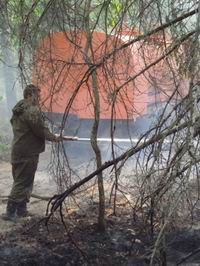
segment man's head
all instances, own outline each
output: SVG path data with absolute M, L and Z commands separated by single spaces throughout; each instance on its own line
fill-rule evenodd
M 31 104 L 35 105 L 39 105 L 40 93 L 40 89 L 34 85 L 32 84 L 30 84 L 25 87 L 27 88 L 25 88 L 23 93 L 24 99 L 27 99 Z

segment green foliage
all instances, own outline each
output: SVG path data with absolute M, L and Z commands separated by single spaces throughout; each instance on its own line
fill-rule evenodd
M 0 140 L 0 153 L 2 153 L 8 151 L 9 148 L 7 147 L 9 146 L 3 143 L 2 144 Z
M 11 139 L 12 137 L 10 124 L 7 117 L 5 115 L 1 117 L 0 118 L 0 159 L 6 160 L 6 161 L 10 159 L 10 154 L 11 144 L 12 140 Z M 3 97 L 0 96 L 1 100 Z
M 0 159 L 7 160 L 5 161 L 9 160 L 10 156 L 9 153 L 10 155 L 10 144 L 8 144 L 8 140 L 6 140 L 6 138 L 0 131 Z
M 49 2 L 44 0 L 42 1 L 35 1 L 34 4 L 32 0 L 23 0 L 19 1 L 9 0 L 7 2 L 7 10 L 8 16 L 6 16 L 7 20 L 7 27 L 11 28 L 10 34 L 10 38 L 12 45 L 17 49 L 20 45 L 21 47 L 21 42 L 29 36 L 31 36 L 30 32 L 34 33 L 33 32 L 39 29 L 37 27 L 38 20 L 40 20 L 45 8 L 45 3 Z
M 99 27 L 104 31 L 112 28 L 116 26 L 119 21 L 123 11 L 124 7 L 123 2 L 125 1 L 117 0 L 111 0 L 109 1 L 104 1 L 102 4 L 102 1 L 92 1 L 91 6 L 92 6 L 91 11 L 89 15 L 90 17 L 90 21 L 93 21 L 93 23 L 97 24 L 96 22 L 98 21 L 98 29 Z
M 138 0 L 133 1 L 125 0 L 111 0 L 105 1 L 97 0 L 99 1 L 93 0 L 92 0 L 89 15 L 91 29 L 95 25 L 94 29 L 98 31 L 98 30 L 106 32 L 113 31 L 111 30 L 117 26 L 121 27 L 122 25 L 122 21 L 127 25 L 131 26 L 135 26 L 137 20 L 137 16 L 139 11 L 140 5 L 140 1 Z M 83 11 L 84 13 L 84 8 Z
M 115 27 L 115 26 L 119 21 L 120 20 L 123 9 L 123 1 L 117 0 L 111 0 L 109 5 L 108 12 L 108 25 L 113 26 L 111 27 Z

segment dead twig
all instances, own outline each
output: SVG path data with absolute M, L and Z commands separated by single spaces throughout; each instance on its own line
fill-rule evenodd
M 184 257 L 176 264 L 176 266 L 180 265 L 187 260 L 193 256 L 200 252 L 200 248 L 199 248 L 195 250 Z

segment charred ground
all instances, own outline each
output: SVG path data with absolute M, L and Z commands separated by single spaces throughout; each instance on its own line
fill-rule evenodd
M 118 207 L 118 216 L 111 215 L 111 209 L 107 209 L 107 230 L 103 233 L 97 231 L 96 220 L 97 205 L 89 206 L 86 213 L 80 210 L 68 209 L 68 213 L 65 218 L 66 228 L 65 228 L 56 214 L 46 227 L 43 217 L 35 216 L 19 220 L 17 228 L 5 233 L 0 234 L 1 243 L 0 246 L 0 265 L 18 266 L 39 265 L 49 266 L 60 265 L 130 265 L 138 266 L 149 265 L 150 258 L 157 235 L 156 232 L 152 238 L 150 231 L 150 226 L 143 225 L 139 217 L 130 216 L 130 213 L 125 206 Z M 191 253 L 193 254 L 179 265 L 199 265 L 199 256 L 198 249 L 200 245 L 200 231 L 198 228 L 188 229 L 172 227 L 166 237 L 166 244 L 165 255 L 168 265 L 177 265 L 185 256 L 185 258 Z M 158 256 L 153 265 L 163 265 Z M 14 224 L 10 222 L 11 228 Z

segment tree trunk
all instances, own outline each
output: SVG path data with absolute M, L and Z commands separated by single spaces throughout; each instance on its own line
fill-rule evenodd
M 92 74 L 91 79 L 92 77 L 92 92 L 94 99 L 94 121 L 91 133 L 91 144 L 94 151 L 96 157 L 96 161 L 97 169 L 99 169 L 102 165 L 101 151 L 100 150 L 97 143 L 97 139 L 98 131 L 100 116 L 100 105 L 99 88 L 96 69 Z M 87 0 L 86 7 L 85 11 L 87 10 L 88 12 L 85 12 L 85 23 L 85 27 L 87 39 L 85 50 L 85 60 L 87 64 L 95 63 L 95 56 L 93 51 L 92 40 L 92 34 L 90 30 L 89 12 L 90 12 L 91 0 Z M 98 178 L 99 203 L 98 229 L 100 231 L 105 231 L 105 198 L 104 191 L 103 176 L 102 172 L 99 172 L 97 176 Z M 91 57 L 88 56 L 88 51 L 90 51 L 91 55 Z
M 92 80 L 93 92 L 95 101 L 94 105 L 95 117 L 94 123 L 92 128 L 91 137 L 91 144 L 96 156 L 96 159 L 97 169 L 102 166 L 102 163 L 101 152 L 98 146 L 97 141 L 97 136 L 99 123 L 100 115 L 100 107 L 99 90 L 97 77 L 96 72 L 95 70 L 92 75 Z M 105 231 L 105 197 L 104 192 L 103 175 L 101 171 L 98 175 L 98 180 L 99 200 L 99 208 L 98 227 L 99 231 Z

